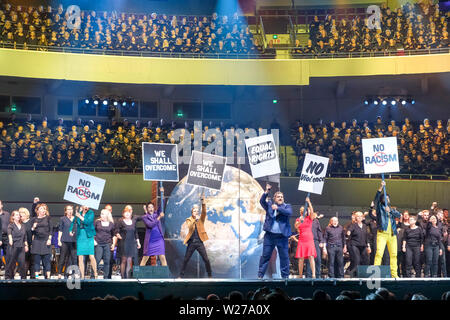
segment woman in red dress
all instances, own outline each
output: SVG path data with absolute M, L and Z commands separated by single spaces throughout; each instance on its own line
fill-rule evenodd
M 315 248 L 314 239 L 312 231 L 312 225 L 313 221 L 316 217 L 316 213 L 314 211 L 311 203 L 309 197 L 307 197 L 306 200 L 308 207 L 308 211 L 305 218 L 303 215 L 304 213 L 304 207 L 300 207 L 300 217 L 296 220 L 295 224 L 295 228 L 298 229 L 299 235 L 298 245 L 296 255 L 297 260 L 298 258 L 299 274 L 301 279 L 303 275 L 303 271 L 304 259 L 308 257 L 312 273 L 312 278 L 316 278 L 315 271 L 315 258 L 317 254 Z

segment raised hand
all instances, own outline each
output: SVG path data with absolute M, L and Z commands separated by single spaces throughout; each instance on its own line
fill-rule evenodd
M 272 186 L 271 185 L 267 183 L 266 186 L 266 193 L 267 193 L 271 190 Z

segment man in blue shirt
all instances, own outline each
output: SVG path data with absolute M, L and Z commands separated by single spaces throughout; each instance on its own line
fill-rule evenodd
M 290 204 L 284 203 L 284 198 L 283 193 L 277 191 L 274 195 L 273 200 L 267 200 L 267 199 L 271 186 L 267 183 L 265 192 L 260 199 L 260 203 L 266 212 L 266 216 L 263 229 L 265 231 L 262 256 L 261 256 L 259 265 L 258 278 L 262 279 L 267 269 L 270 258 L 275 247 L 276 247 L 279 254 L 281 274 L 282 278 L 289 278 L 289 250 L 288 241 L 291 234 L 291 228 L 289 219 L 292 214 L 292 208 Z

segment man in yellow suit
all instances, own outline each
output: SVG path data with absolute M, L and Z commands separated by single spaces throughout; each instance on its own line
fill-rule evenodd
M 386 196 L 387 202 L 385 201 L 385 197 L 382 191 L 385 186 L 385 182 L 382 181 L 374 200 L 374 204 L 376 208 L 376 214 L 372 210 L 369 216 L 377 222 L 377 243 L 376 241 L 377 248 L 374 261 L 374 265 L 381 265 L 383 254 L 387 245 L 390 258 L 391 277 L 398 278 L 397 267 L 397 231 L 395 218 L 400 218 L 401 214 L 397 210 L 390 207 L 390 200 L 388 195 Z

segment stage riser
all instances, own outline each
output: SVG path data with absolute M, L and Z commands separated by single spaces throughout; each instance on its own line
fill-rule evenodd
M 234 290 L 239 290 L 245 294 L 250 290 L 254 291 L 264 286 L 271 288 L 281 288 L 292 297 L 300 296 L 306 298 L 311 297 L 314 291 L 320 289 L 326 291 L 334 299 L 343 290 L 353 290 L 360 291 L 363 298 L 374 290 L 368 288 L 366 279 L 346 281 L 320 280 L 312 282 L 308 280 L 270 281 L 214 281 L 210 282 L 196 281 L 173 281 L 155 280 L 148 281 L 141 279 L 137 281 L 88 280 L 81 282 L 81 289 L 69 290 L 63 281 L 54 281 L 36 280 L 24 282 L 18 281 L 0 281 L 0 300 L 25 300 L 34 296 L 53 298 L 59 296 L 63 296 L 70 300 L 89 300 L 95 297 L 103 297 L 110 294 L 119 298 L 126 296 L 137 296 L 141 292 L 146 299 L 159 299 L 170 294 L 188 299 L 192 299 L 199 296 L 206 297 L 209 293 L 214 293 L 222 297 Z M 406 293 L 420 293 L 433 300 L 439 300 L 443 292 L 450 290 L 450 279 L 426 279 L 422 280 L 406 280 L 397 281 L 393 280 L 381 281 L 381 286 L 395 293 L 398 299 L 402 299 Z

